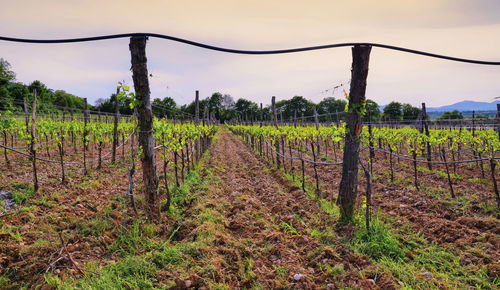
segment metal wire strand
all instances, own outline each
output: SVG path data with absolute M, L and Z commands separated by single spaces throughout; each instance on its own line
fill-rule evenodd
M 328 49 L 341 47 L 360 46 L 370 46 L 393 50 L 430 57 L 460 62 L 484 65 L 500 65 L 500 61 L 490 61 L 461 58 L 433 53 L 390 45 L 377 43 L 363 42 L 355 42 L 331 44 L 286 49 L 270 50 L 245 50 L 226 48 L 202 43 L 190 40 L 162 34 L 154 33 L 125 33 L 121 34 L 117 34 L 89 37 L 76 38 L 58 39 L 31 39 L 0 36 L 0 40 L 13 42 L 28 43 L 47 44 L 68 43 L 85 42 L 132 37 L 150 37 L 170 40 L 210 50 L 236 54 L 259 55 L 282 54 Z

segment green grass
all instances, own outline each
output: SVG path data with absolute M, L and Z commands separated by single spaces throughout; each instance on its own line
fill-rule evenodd
M 398 240 L 396 235 L 391 232 L 387 226 L 378 219 L 372 219 L 370 226 L 370 230 L 367 230 L 364 226 L 355 233 L 355 237 L 353 241 L 355 251 L 368 256 L 377 261 L 384 257 L 389 259 L 398 260 L 404 258 L 405 253 L 401 244 Z
M 288 233 L 293 236 L 303 236 L 297 232 L 297 230 L 292 226 L 294 225 L 289 224 L 284 221 L 283 220 L 280 224 L 280 227 L 283 231 Z
M 76 228 L 78 233 L 83 236 L 92 236 L 99 237 L 103 235 L 106 230 L 110 228 L 109 218 L 105 217 L 96 217 L 92 219 L 87 221 L 82 221 L 77 224 Z
M 159 271 L 156 264 L 141 256 L 128 256 L 116 263 L 116 264 L 107 266 L 99 270 L 100 275 L 93 274 L 78 281 L 75 286 L 76 288 L 87 289 L 153 289 L 156 281 L 155 272 Z

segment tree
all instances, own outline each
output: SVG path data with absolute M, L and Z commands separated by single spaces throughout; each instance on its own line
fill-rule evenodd
M 226 120 L 233 119 L 237 118 L 237 113 L 235 110 L 235 102 L 232 96 L 228 94 L 224 94 L 222 98 L 222 103 L 221 101 L 222 109 L 220 116 L 221 114 L 219 121 L 223 122 Z
M 10 63 L 2 58 L 0 58 L 0 86 L 5 86 L 10 82 L 14 81 L 16 76 L 14 72 L 11 70 L 11 66 Z
M 222 100 L 222 106 L 224 110 L 233 110 L 235 105 L 235 102 L 231 95 L 227 94 L 224 94 Z
M 100 111 L 102 112 L 115 113 L 115 104 L 116 94 L 112 94 L 110 97 L 103 100 L 102 99 L 102 98 L 97 100 L 95 104 L 96 104 L 95 109 Z M 130 108 L 130 104 L 132 100 L 129 98 L 125 98 L 124 96 L 124 98 L 120 100 L 120 103 L 119 108 L 120 114 L 125 114 L 129 115 L 132 114 L 132 109 Z M 76 108 L 81 108 L 78 106 L 76 106 Z M 81 100 L 81 97 L 77 99 Z
M 217 92 L 216 92 L 212 94 L 212 95 L 208 100 L 208 105 L 210 113 L 214 113 L 215 114 L 215 118 L 220 120 L 221 118 L 221 113 L 223 109 L 222 103 L 223 99 L 223 95 L 221 93 Z
M 14 97 L 10 93 L 8 89 L 9 84 L 15 79 L 15 73 L 11 70 L 11 66 L 9 62 L 0 57 L 0 110 L 14 110 L 13 101 Z
M 444 114 L 440 117 L 439 118 L 440 120 L 455 119 L 462 119 L 464 118 L 462 113 L 457 110 L 452 111 L 444 112 Z
M 251 120 L 255 117 L 260 117 L 260 112 L 259 108 L 257 104 L 251 101 L 247 100 L 243 98 L 239 98 L 236 103 L 234 107 L 237 114 L 236 116 L 240 115 L 241 114 L 243 120 Z
M 152 103 L 152 111 L 155 116 L 159 118 L 165 118 L 163 117 L 171 118 L 173 117 L 176 112 L 177 114 L 178 108 L 177 110 L 177 105 L 174 99 L 170 97 L 166 97 L 162 99 L 158 98 L 155 98 Z
M 331 97 L 327 97 L 318 103 L 317 107 L 317 111 L 319 115 L 328 114 L 334 114 L 337 112 L 344 112 L 347 102 L 344 100 L 336 100 L 335 98 Z M 320 116 L 320 121 L 325 121 L 330 120 L 328 116 Z M 332 121 L 336 120 L 336 116 L 332 115 Z
M 13 102 L 13 98 L 10 94 L 6 86 L 0 86 L 0 110 L 7 111 L 9 111 L 14 109 Z
M 367 98 L 365 106 L 366 110 L 366 114 L 364 120 L 373 122 L 378 120 L 380 113 L 379 105 L 374 101 Z M 371 120 L 368 120 L 368 111 L 370 112 Z
M 421 111 L 422 110 L 409 104 L 405 104 L 402 106 L 402 110 L 403 120 L 416 120 Z
M 393 120 L 401 120 L 402 118 L 402 107 L 401 103 L 393 101 L 394 102 L 389 103 L 385 108 L 384 106 L 384 116 L 386 119 Z

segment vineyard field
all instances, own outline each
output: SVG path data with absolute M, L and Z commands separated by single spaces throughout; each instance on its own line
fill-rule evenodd
M 3 158 L 0 170 L 2 201 L 0 244 L 3 288 L 34 287 L 105 289 L 121 285 L 132 288 L 298 288 L 448 288 L 480 287 L 492 290 L 498 286 L 500 231 L 498 204 L 494 183 L 498 180 L 499 144 L 498 133 L 492 130 L 430 129 L 429 135 L 412 128 L 363 127 L 361 137 L 358 194 L 354 224 L 342 224 L 336 201 L 342 174 L 343 149 L 346 130 L 345 125 L 291 126 L 228 125 L 182 123 L 154 119 L 155 159 L 158 174 L 161 217 L 156 223 L 146 219 L 141 166 L 141 149 L 137 143 L 138 126 L 133 118 L 125 118 L 117 123 L 116 161 L 111 162 L 114 124 L 107 122 L 42 118 L 36 121 L 35 142 L 39 188 L 35 193 L 33 185 L 31 152 L 27 149 L 31 141 L 22 118 L 6 115 L 1 122 Z M 365 194 L 370 183 L 370 196 Z

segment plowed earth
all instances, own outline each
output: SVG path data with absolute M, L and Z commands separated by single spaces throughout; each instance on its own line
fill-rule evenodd
M 267 289 L 285 287 L 304 289 L 317 289 L 331 284 L 332 289 L 340 285 L 358 288 L 376 288 L 367 278 L 378 273 L 378 286 L 387 289 L 394 288 L 390 276 L 379 272 L 367 258 L 351 253 L 338 241 L 333 241 L 328 246 L 309 236 L 309 232 L 314 228 L 335 227 L 335 220 L 319 209 L 317 203 L 311 200 L 304 192 L 287 180 L 283 179 L 280 172 L 270 172 L 265 164 L 242 142 L 223 129 L 215 143 L 210 149 L 210 159 L 206 167 L 213 170 L 209 173 L 205 171 L 204 175 L 212 173 L 221 181 L 216 184 L 208 184 L 208 189 L 201 202 L 206 203 L 221 210 L 223 230 L 212 250 L 213 261 L 218 261 L 218 271 L 232 287 L 251 287 L 253 283 L 258 283 Z M 253 261 L 252 271 L 256 279 L 242 279 L 240 266 L 246 259 Z M 333 266 L 342 264 L 346 272 L 334 278 L 328 275 L 323 267 L 326 263 Z M 278 267 L 289 269 L 284 277 L 279 275 Z M 286 229 L 285 223 L 297 230 L 293 232 Z M 360 271 L 366 274 L 365 279 L 359 276 Z M 303 275 L 300 279 L 295 280 L 298 276 Z
M 426 164 L 419 164 L 418 178 L 421 189 L 417 191 L 414 185 L 414 176 L 413 165 L 410 161 L 398 160 L 394 156 L 393 161 L 396 182 L 391 184 L 388 156 L 377 151 L 373 167 L 373 173 L 378 177 L 373 182 L 373 195 L 372 200 L 376 211 L 393 218 L 394 227 L 398 227 L 406 223 L 410 224 L 412 231 L 423 234 L 427 240 L 443 247 L 453 247 L 464 251 L 461 263 L 468 265 L 485 265 L 492 280 L 500 275 L 500 224 L 498 212 L 494 210 L 496 202 L 488 164 L 484 162 L 485 178 L 481 178 L 481 169 L 474 164 L 457 164 L 456 172 L 460 174 L 460 178 L 453 178 L 452 182 L 457 198 L 453 199 L 450 195 L 447 177 L 442 175 L 445 171 L 444 165 L 434 165 L 433 171 L 428 171 Z M 329 199 L 335 200 L 338 194 L 342 173 L 342 166 L 317 166 L 321 194 Z M 312 188 L 314 183 L 314 173 L 312 164 L 306 163 L 305 170 L 306 177 Z M 359 195 L 364 195 L 366 186 L 364 175 L 360 168 L 359 179 Z M 300 161 L 292 161 L 295 174 L 300 175 L 301 166 Z M 330 148 L 326 154 L 323 150 L 321 156 L 329 156 L 333 159 L 334 153 Z M 368 159 L 368 152 L 364 151 L 361 157 L 365 165 Z M 312 160 L 314 156 L 309 152 L 305 152 L 304 157 Z M 289 173 L 291 168 L 290 160 L 285 161 Z M 496 170 L 496 179 L 500 181 L 500 171 Z M 475 247 L 481 248 L 481 254 L 477 254 Z M 336 160 L 343 160 L 338 151 Z M 454 167 L 450 166 L 450 173 L 454 173 Z M 482 182 L 471 182 L 472 178 Z M 298 152 L 294 151 L 293 155 L 298 156 Z
M 165 267 L 154 274 L 155 287 L 194 288 L 205 289 L 223 285 L 233 289 L 244 288 L 269 289 L 370 288 L 389 289 L 398 288 L 402 284 L 382 267 L 375 264 L 367 257 L 354 253 L 349 241 L 353 234 L 353 228 L 337 225 L 338 218 L 322 210 L 320 205 L 277 170 L 271 170 L 269 164 L 249 147 L 223 128 L 214 140 L 199 171 L 201 181 L 190 188 L 189 199 L 177 205 L 180 215 L 164 212 L 150 239 L 182 249 L 182 263 Z M 121 161 L 114 169 L 106 164 L 101 170 L 91 169 L 89 177 L 82 177 L 82 166 L 70 166 L 66 168 L 69 179 L 67 185 L 60 185 L 60 165 L 39 162 L 40 191 L 22 201 L 6 214 L 0 213 L 0 276 L 7 277 L 11 288 L 16 289 L 22 286 L 48 288 L 45 273 L 52 273 L 63 280 L 76 281 L 83 278 L 68 258 L 55 260 L 62 251 L 58 233 L 63 231 L 65 242 L 75 261 L 82 267 L 93 263 L 97 270 L 120 262 L 122 256 L 110 248 L 120 236 L 124 195 L 128 186 L 126 163 Z M 458 197 L 463 199 L 452 200 L 441 189 L 440 194 L 429 194 L 440 188 L 448 189 L 446 178 L 429 172 L 419 172 L 420 183 L 427 186 L 421 192 L 412 187 L 413 173 L 411 165 L 394 163 L 398 184 L 391 184 L 388 175 L 388 165 L 383 154 L 378 154 L 373 170 L 378 176 L 374 183 L 374 202 L 380 214 L 391 217 L 394 227 L 410 224 L 412 231 L 422 233 L 426 239 L 444 247 L 452 246 L 462 250 L 461 264 L 487 266 L 491 278 L 499 275 L 500 227 L 497 216 L 480 204 L 494 202 L 487 179 L 484 183 L 473 183 L 468 180 L 479 176 L 479 169 L 466 166 L 457 169 L 463 178 L 454 180 Z M 31 181 L 31 162 L 24 157 L 10 153 L 11 166 L 0 165 L 0 191 L 23 191 L 29 188 Z M 318 167 L 321 190 L 324 196 L 333 201 L 337 195 L 341 174 L 341 167 Z M 139 163 L 134 177 L 139 214 L 131 216 L 131 220 L 142 220 L 142 171 Z M 306 164 L 306 176 L 312 184 L 314 174 L 312 166 Z M 364 192 L 365 180 L 360 174 L 360 193 Z M 162 175 L 161 159 L 157 153 L 158 173 Z M 426 270 L 422 268 L 414 272 L 415 279 L 428 279 L 415 276 Z M 300 162 L 294 162 L 295 172 L 299 172 Z M 134 255 L 146 255 L 145 251 L 138 250 Z M 170 188 L 174 184 L 173 177 L 169 176 Z M 67 160 L 80 160 L 77 155 Z M 57 157 L 55 148 L 51 155 Z M 97 157 L 94 149 L 91 157 Z

